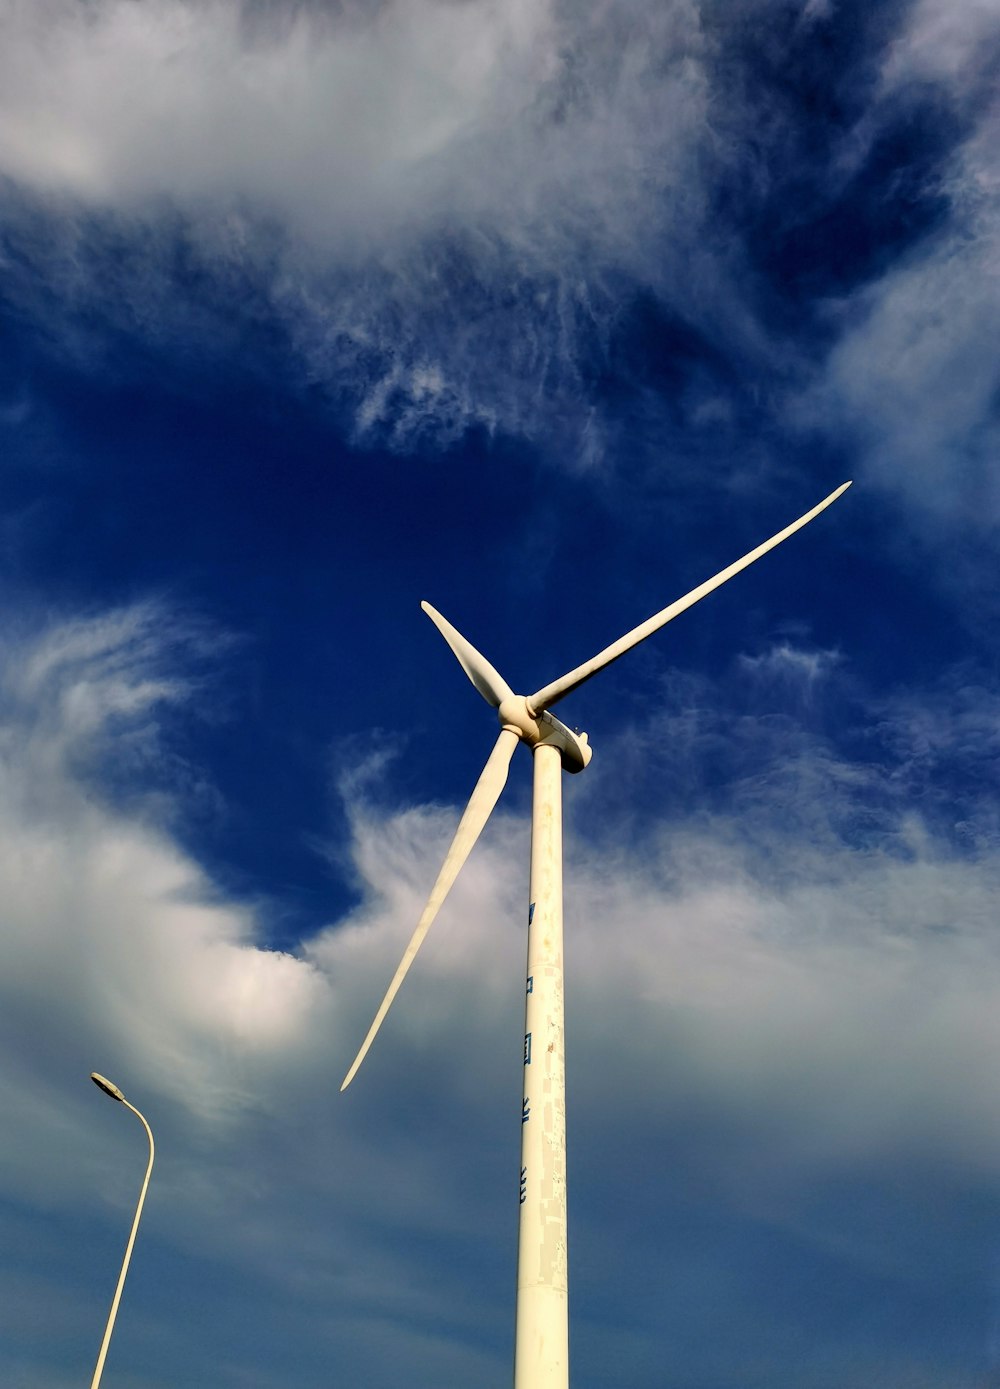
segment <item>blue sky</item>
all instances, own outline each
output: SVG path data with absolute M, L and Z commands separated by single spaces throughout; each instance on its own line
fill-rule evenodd
M 590 732 L 594 763 L 566 786 L 571 1355 L 575 1389 L 981 1389 L 1000 1382 L 1000 995 L 997 633 L 1000 257 L 1000 10 L 994 0 L 716 4 L 697 0 L 200 0 L 0 0 L 0 1093 L 0 1379 L 18 1389 L 78 1385 L 91 1373 L 142 1168 L 143 1134 L 86 1079 L 102 1070 L 146 1113 L 158 1138 L 157 1167 L 104 1381 L 136 1389 L 508 1384 L 511 1361 L 529 772 L 525 754 L 353 1087 L 338 1093 L 495 735 L 493 722 L 418 604 L 428 598 L 520 689 L 537 689 L 780 529 L 849 477 L 855 486 L 806 530 L 564 702 L 559 715 Z

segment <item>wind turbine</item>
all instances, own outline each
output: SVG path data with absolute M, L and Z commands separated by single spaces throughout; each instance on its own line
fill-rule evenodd
M 426 934 L 506 784 L 509 764 L 518 742 L 525 742 L 533 751 L 533 787 L 522 1092 L 517 1295 L 515 1326 L 514 1389 L 567 1389 L 569 1380 L 563 997 L 561 771 L 580 772 L 593 756 L 586 734 L 573 731 L 548 712 L 554 704 L 811 521 L 852 485 L 847 481 L 810 511 L 725 569 L 617 640 L 591 659 L 529 696 L 517 695 L 484 656 L 426 601 L 421 606 L 442 634 L 473 685 L 498 714 L 501 731 L 471 797 L 424 910 L 365 1039 L 342 1085 L 342 1092 L 354 1078 Z

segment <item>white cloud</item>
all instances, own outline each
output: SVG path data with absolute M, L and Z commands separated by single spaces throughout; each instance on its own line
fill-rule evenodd
M 142 7 L 116 0 L 81 6 L 58 0 L 30 6 L 5 0 L 8 39 L 0 63 L 0 163 L 9 177 L 37 190 L 73 195 L 93 205 L 136 211 L 165 199 L 192 214 L 203 205 L 275 216 L 314 244 L 366 262 L 373 250 L 459 226 L 481 240 L 474 259 L 494 241 L 508 243 L 512 264 L 558 276 L 557 257 L 575 238 L 601 246 L 619 262 L 650 253 L 642 238 L 656 207 L 652 192 L 674 184 L 679 198 L 686 146 L 705 104 L 704 84 L 693 62 L 700 40 L 695 8 L 677 3 L 655 18 L 640 10 L 617 23 L 590 4 L 570 19 L 549 1 L 423 0 L 323 11 L 298 9 L 281 24 L 252 18 L 236 0 L 156 0 Z M 645 129 L 654 118 L 670 129 Z
M 713 199 L 747 163 L 746 128 L 765 118 L 775 141 L 784 117 L 765 91 L 725 83 L 726 30 L 689 0 L 624 7 L 468 0 L 273 6 L 181 0 L 0 2 L 6 37 L 0 59 L 0 169 L 12 181 L 10 297 L 31 316 L 61 315 L 54 336 L 83 362 L 101 359 L 103 320 L 156 340 L 246 346 L 260 320 L 276 323 L 296 354 L 298 379 L 321 387 L 346 414 L 356 439 L 410 448 L 422 441 L 449 445 L 472 426 L 543 438 L 553 454 L 589 467 L 617 446 L 613 428 L 591 396 L 620 317 L 638 294 L 650 294 L 769 391 L 777 379 L 802 380 L 803 354 L 757 319 L 737 224 L 721 218 Z M 997 30 L 996 4 L 973 0 L 943 9 L 929 1 L 910 10 L 885 53 L 881 80 L 830 164 L 831 185 L 844 180 L 897 118 L 900 103 L 937 89 L 946 113 L 969 128 L 934 178 L 951 210 L 939 229 L 829 314 L 836 342 L 820 381 L 793 410 L 798 420 L 860 443 L 868 477 L 903 495 L 915 513 L 962 524 L 997 517 L 995 385 L 991 330 L 997 314 L 997 113 L 987 77 Z M 631 417 L 663 452 L 664 404 L 637 382 Z M 724 390 L 706 381 L 684 401 L 694 423 L 732 414 Z M 803 23 L 833 23 L 827 6 L 806 5 Z M 185 268 L 197 271 L 198 295 L 189 296 Z
M 587 402 L 581 344 L 604 343 L 634 284 L 663 290 L 712 331 L 759 353 L 763 342 L 730 286 L 725 244 L 705 226 L 705 118 L 709 97 L 699 13 L 688 1 L 618 12 L 603 5 L 441 0 L 287 11 L 282 21 L 231 0 L 73 3 L 52 0 L 34 7 L 5 0 L 7 37 L 0 60 L 0 167 L 27 203 L 9 214 L 14 237 L 32 268 L 10 291 L 42 316 L 53 311 L 35 281 L 44 281 L 67 318 L 59 337 L 84 359 L 100 351 L 99 336 L 76 320 L 81 308 L 152 336 L 227 337 L 204 282 L 196 305 L 176 281 L 178 249 L 204 272 L 219 298 L 220 320 L 239 308 L 277 318 L 299 354 L 302 372 L 347 407 L 359 437 L 381 436 L 403 448 L 424 435 L 449 442 L 473 424 L 563 437 L 566 454 L 598 458 L 602 447 Z
M 570 823 L 581 823 L 568 845 L 568 953 L 576 1026 L 592 1102 L 630 1107 L 648 1082 L 663 1101 L 650 1104 L 649 1124 L 665 1123 L 671 1106 L 695 1090 L 726 1113 L 752 1147 L 774 1158 L 770 1126 L 779 1116 L 789 1144 L 780 1163 L 798 1154 L 804 1172 L 925 1146 L 949 1163 L 981 1163 L 997 1178 L 997 1121 L 988 1099 L 989 1069 L 980 1063 L 998 1044 L 993 1007 L 1000 982 L 1000 942 L 993 928 L 1000 862 L 996 837 L 951 834 L 946 801 L 986 831 L 993 821 L 988 781 L 950 794 L 950 779 L 996 758 L 997 714 L 990 692 L 959 681 L 934 691 L 869 700 L 854 687 L 847 709 L 871 729 L 864 762 L 846 762 L 811 724 L 818 702 L 841 703 L 849 684 L 838 659 L 783 643 L 767 656 L 737 663 L 754 704 L 736 719 L 705 684 L 689 691 L 685 714 L 660 716 L 603 749 L 590 789 L 569 783 Z M 525 827 L 503 819 L 481 842 L 375 1047 L 396 1052 L 401 1028 L 419 1069 L 454 1035 L 471 1036 L 473 1006 L 493 1018 L 504 974 L 521 969 L 518 925 L 528 876 Z M 403 948 L 450 836 L 455 816 L 419 811 L 381 820 L 368 809 L 355 817 L 355 860 L 367 889 L 358 917 L 310 943 L 309 954 L 334 978 L 365 976 L 372 1012 Z M 721 760 L 731 779 L 709 813 L 706 767 Z M 623 831 L 612 783 L 621 778 L 640 804 Z M 677 772 L 685 785 L 706 787 L 680 811 L 671 786 Z M 601 823 L 609 806 L 617 831 Z M 933 710 L 921 724 L 914 709 Z
M 947 81 L 959 85 L 976 76 L 989 78 L 991 55 L 995 55 L 1000 34 L 1000 9 L 995 0 L 959 0 L 943 8 L 933 0 L 918 0 L 909 13 L 905 27 L 890 49 L 884 78 L 891 88 L 921 78 Z
M 223 205 L 242 197 L 326 235 L 360 226 L 368 236 L 375 216 L 390 215 L 406 173 L 519 106 L 545 77 L 553 59 L 551 4 L 449 3 L 421 0 L 340 11 L 290 10 L 282 23 L 251 15 L 235 0 L 158 0 L 139 6 L 119 0 L 81 6 L 56 0 L 30 5 L 7 1 L 1 104 L 3 162 L 8 175 L 41 189 L 72 193 L 92 202 L 134 206 L 154 197 Z
M 628 757 L 609 744 L 595 792 L 646 764 L 632 789 L 643 797 L 647 828 L 625 848 L 606 834 L 571 841 L 571 968 L 583 996 L 604 995 L 613 1016 L 642 1004 L 644 1027 L 688 1032 L 679 1065 L 714 1074 L 723 1104 L 749 1085 L 774 1099 L 815 1071 L 817 1102 L 801 1108 L 803 1131 L 821 1120 L 833 1088 L 857 1095 L 874 1076 L 882 1085 L 929 1050 L 939 1055 L 938 1070 L 969 1072 L 967 1101 L 950 1085 L 937 1100 L 964 1107 L 964 1123 L 993 1133 L 970 1058 L 993 1044 L 988 1003 L 999 977 L 991 921 L 998 846 L 986 835 L 975 854 L 962 853 L 914 810 L 912 791 L 930 768 L 941 775 L 996 755 L 996 712 L 987 694 L 967 684 L 938 698 L 934 719 L 919 721 L 910 698 L 871 705 L 881 761 L 852 766 L 790 720 L 804 689 L 836 679 L 837 664 L 786 644 L 742 669 L 752 688 L 765 677 L 764 714 L 733 719 L 723 708 L 651 722 Z M 142 1082 L 206 1115 L 258 1102 L 294 1066 L 323 1067 L 330 1082 L 348 1056 L 327 1051 L 361 1036 L 408 936 L 453 829 L 454 812 L 420 809 L 384 818 L 366 798 L 366 778 L 345 776 L 361 905 L 348 920 L 315 936 L 300 959 L 263 949 L 250 911 L 225 901 L 165 828 L 159 798 L 118 811 L 91 789 L 114 777 L 122 742 L 129 777 L 148 777 L 153 761 L 136 762 L 128 740 L 140 728 L 148 751 L 158 740 L 157 707 L 183 696 L 181 627 L 156 608 L 139 608 L 67 623 L 8 645 L 3 686 L 2 850 L 4 988 L 13 1014 L 58 1012 L 61 1028 L 84 1029 L 112 1053 L 121 1050 Z M 501 814 L 480 843 L 376 1047 L 399 1058 L 411 1046 L 424 1058 L 462 1028 L 481 1033 L 515 1009 L 527 864 L 526 826 Z M 688 821 L 649 795 L 660 780 L 696 778 L 699 758 L 717 759 L 724 724 L 733 774 L 730 806 Z M 908 1123 L 936 1125 L 928 1053 Z M 870 816 L 840 840 L 855 803 Z M 973 819 L 989 807 L 966 796 L 963 809 Z M 852 1073 L 861 1051 L 869 1058 L 865 1077 Z M 817 1024 L 790 1047 L 810 1015 Z
M 328 1351 L 380 1363 L 390 1383 L 396 1345 L 384 1326 L 434 1315 L 421 1384 L 446 1363 L 493 1364 L 474 1330 L 490 1321 L 491 1281 L 469 1290 L 460 1257 L 433 1292 L 420 1275 L 422 1241 L 505 1250 L 513 1233 L 502 1195 L 514 1162 L 528 837 L 526 824 L 501 812 L 480 841 L 358 1078 L 343 1099 L 336 1089 L 395 965 L 450 836 L 457 811 L 423 808 L 385 817 L 365 791 L 376 770 L 345 780 L 361 906 L 291 957 L 263 949 L 251 912 L 225 900 L 172 838 L 158 799 L 134 798 L 127 816 L 100 794 L 121 734 L 142 726 L 146 762 L 127 756 L 128 776 L 148 776 L 163 703 L 184 697 L 183 630 L 163 609 L 137 608 L 29 632 L 8 647 L 0 699 L 0 1040 L 5 1048 L 4 1105 L 18 1120 L 0 1166 L 3 1193 L 42 1208 L 70 1206 L 103 1182 L 116 1211 L 128 1198 L 108 1174 L 116 1160 L 84 1080 L 91 1066 L 111 1074 L 157 1122 L 163 1164 L 146 1236 L 271 1287 L 275 1306 L 316 1309 L 334 1296 L 344 1318 L 317 1332 Z M 919 1160 L 958 1180 L 1000 1182 L 998 1118 L 992 1102 L 1000 955 L 994 920 L 1000 867 L 996 842 L 959 854 L 891 788 L 897 767 L 921 755 L 919 737 L 884 738 L 885 766 L 843 767 L 816 736 L 799 731 L 794 782 L 775 781 L 770 764 L 788 750 L 769 717 L 736 722 L 706 708 L 687 734 L 694 759 L 715 716 L 740 746 L 759 745 L 761 765 L 737 779 L 734 805 L 684 819 L 646 795 L 643 832 L 589 833 L 587 793 L 567 788 L 569 810 L 567 946 L 574 1122 L 584 1148 L 625 1132 L 636 1152 L 659 1153 L 666 1141 L 733 1219 L 766 1220 L 821 1245 L 831 1233 L 811 1212 L 810 1191 Z M 634 1202 L 657 1201 L 658 1164 L 644 1160 L 608 1215 L 581 1153 L 577 1194 L 591 1247 L 612 1250 Z M 967 685 L 961 701 L 942 698 L 937 720 L 954 728 L 933 753 L 973 758 L 995 745 L 995 721 Z M 787 648 L 746 677 L 820 685 L 840 678 L 837 664 Z M 881 794 L 881 830 L 856 843 L 837 836 L 838 819 Z M 631 768 L 609 745 L 588 775 L 604 788 Z M 867 1258 L 868 1232 L 846 1220 L 837 1233 L 843 1257 Z M 680 1249 L 643 1266 L 643 1280 L 667 1278 Z M 883 705 L 877 716 L 900 731 L 912 724 L 906 710 Z M 799 797 L 770 820 L 760 811 L 769 796 Z M 661 747 L 665 729 L 649 726 L 645 749 Z M 664 764 L 649 764 L 647 794 Z
M 92 794 L 91 784 L 141 780 L 154 785 L 160 709 L 190 691 L 181 660 L 200 637 L 152 604 L 61 624 L 5 642 L 0 741 L 0 871 L 6 1017 L 22 1021 L 27 1014 L 39 1030 L 50 1012 L 55 1038 L 85 1034 L 108 1055 L 128 1057 L 134 1074 L 163 1093 L 183 1097 L 205 1115 L 238 1105 L 247 1086 L 246 1074 L 259 1058 L 295 1052 L 303 1022 L 323 1006 L 323 985 L 303 962 L 258 948 L 250 912 L 221 903 L 199 867 L 175 845 L 160 821 L 163 800 L 135 798 L 118 811 Z M 20 1049 L 21 1063 L 30 1074 L 34 1049 Z
M 828 676 L 831 667 L 838 662 L 837 652 L 808 650 L 795 646 L 788 642 L 783 642 L 756 656 L 744 655 L 739 656 L 739 664 L 753 679 L 766 684 L 775 683 L 788 687 L 799 688 L 808 693 L 816 684 Z
M 644 1079 L 672 1105 L 696 1094 L 725 1115 L 754 1166 L 773 1164 L 806 1180 L 914 1147 L 962 1167 L 983 1164 L 996 1179 L 998 1123 L 989 1099 L 989 1057 L 998 1045 L 995 1004 L 1000 975 L 1000 951 L 992 925 L 998 864 L 958 862 L 929 845 L 909 860 L 845 851 L 825 864 L 826 880 L 774 888 L 752 878 L 741 850 L 678 830 L 649 864 L 629 863 L 629 891 L 588 873 L 572 894 L 584 924 L 574 943 L 581 1014 L 613 995 L 632 999 L 633 1027 L 652 1030 L 640 1044 L 646 1063 L 663 1045 L 663 1067 Z M 772 851 L 794 857 L 798 847 L 793 841 L 771 844 Z M 637 1076 L 628 1089 L 633 1101 L 644 1084 Z M 774 1125 L 780 1127 L 784 1152 L 774 1148 Z
M 932 248 L 893 270 L 854 305 L 858 323 L 846 332 L 831 357 L 824 392 L 865 449 L 867 476 L 902 496 L 911 511 L 959 528 L 995 526 L 1000 516 L 1000 498 L 995 463 L 1000 447 L 1000 421 L 995 410 L 998 381 L 992 342 L 1000 301 L 1000 261 L 994 208 L 989 217 L 963 217 Z
M 917 4 L 886 55 L 879 98 L 864 121 L 869 136 L 904 103 L 935 99 L 955 133 L 955 147 L 923 193 L 939 197 L 943 210 L 939 224 L 874 282 L 838 306 L 838 339 L 818 390 L 807 394 L 802 419 L 824 417 L 835 430 L 845 429 L 862 446 L 866 476 L 901 497 L 922 528 L 995 529 L 1000 517 L 996 462 L 1000 449 L 995 325 L 1000 309 L 1000 116 L 993 75 L 1000 46 L 1000 10 L 995 3 L 967 0 L 955 5 Z

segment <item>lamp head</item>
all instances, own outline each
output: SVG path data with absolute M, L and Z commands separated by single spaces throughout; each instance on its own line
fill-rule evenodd
M 92 1081 L 105 1093 L 112 1098 L 119 1102 L 124 1102 L 125 1097 L 122 1091 L 105 1077 L 94 1071 L 91 1075 Z

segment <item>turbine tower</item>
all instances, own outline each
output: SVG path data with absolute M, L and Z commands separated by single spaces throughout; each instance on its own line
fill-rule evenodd
M 548 712 L 554 704 L 811 521 L 852 485 L 847 481 L 806 514 L 725 569 L 617 640 L 591 659 L 529 696 L 517 695 L 485 657 L 427 602 L 421 603 L 480 695 L 497 710 L 501 731 L 471 797 L 424 910 L 365 1039 L 342 1085 L 342 1092 L 354 1078 L 426 934 L 506 785 L 509 764 L 518 742 L 525 742 L 533 752 L 533 788 L 524 1035 L 514 1389 L 569 1389 L 564 1053 L 561 772 L 582 772 L 593 756 L 586 735 L 574 732 Z

